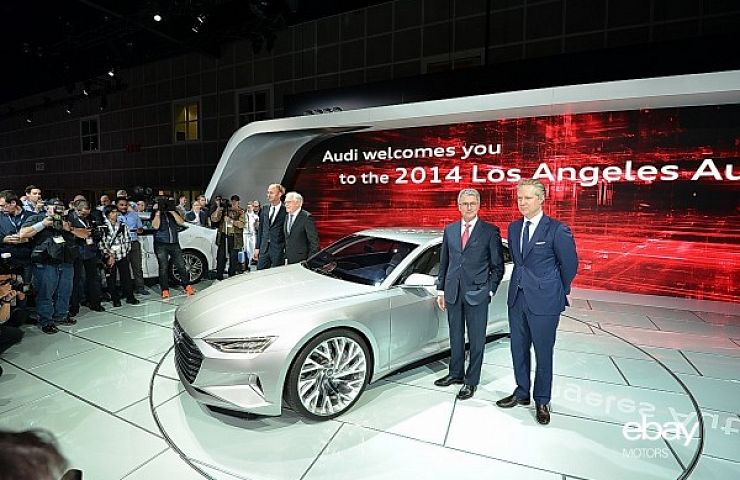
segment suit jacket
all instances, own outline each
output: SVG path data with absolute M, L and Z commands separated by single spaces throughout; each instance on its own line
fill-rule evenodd
M 499 228 L 494 225 L 484 222 L 479 218 L 468 240 L 465 249 L 462 248 L 461 229 L 461 221 L 455 222 L 445 227 L 440 255 L 440 266 L 436 289 L 444 291 L 446 303 L 455 303 L 461 292 L 470 306 L 490 302 L 491 297 L 496 291 L 504 273 L 503 250 Z
M 208 219 L 209 215 L 202 208 L 197 214 L 197 219 L 196 216 L 196 212 L 192 210 L 187 212 L 183 218 L 188 222 L 195 223 L 207 227 L 208 225 Z
M 289 234 L 288 232 L 289 214 L 286 216 L 284 230 L 285 228 L 285 255 L 289 264 L 297 263 L 306 259 L 310 256 L 319 251 L 319 242 L 318 235 L 312 215 L 305 210 L 301 209 L 294 220 Z
M 528 300 L 527 305 L 535 315 L 558 315 L 568 304 L 566 296 L 570 293 L 571 283 L 577 272 L 578 260 L 574 238 L 569 227 L 544 214 L 528 243 L 526 251 L 521 252 L 521 238 L 524 220 L 520 219 L 511 223 L 508 228 L 509 246 L 514 265 L 508 293 L 508 305 L 513 306 L 520 287 Z
M 284 224 L 286 216 L 285 206 L 281 203 L 275 217 L 274 221 L 270 223 L 269 215 L 271 204 L 263 205 L 260 210 L 259 221 L 256 238 L 256 248 L 260 250 L 260 254 L 266 254 L 271 248 L 283 251 L 285 244 L 285 239 Z

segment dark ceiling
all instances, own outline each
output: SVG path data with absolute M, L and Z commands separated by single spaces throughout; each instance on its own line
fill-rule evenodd
M 0 4 L 0 18 L 4 19 L 0 33 L 0 48 L 4 61 L 4 75 L 0 76 L 0 103 L 96 77 L 104 78 L 110 67 L 121 68 L 189 52 L 197 52 L 218 57 L 221 44 L 249 38 L 255 47 L 267 48 L 274 39 L 274 32 L 290 24 L 383 2 L 368 0 L 62 0 L 53 1 L 27 0 L 3 0 Z M 155 13 L 162 16 L 160 23 L 154 20 Z

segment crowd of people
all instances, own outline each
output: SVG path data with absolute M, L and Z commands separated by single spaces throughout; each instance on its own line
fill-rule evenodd
M 173 267 L 186 295 L 195 294 L 179 243 L 180 226 L 189 223 L 217 230 L 216 280 L 248 272 L 253 264 L 258 270 L 302 261 L 319 250 L 319 240 L 312 216 L 302 208 L 303 198 L 296 192 L 285 192 L 283 185 L 273 184 L 267 188 L 267 204 L 261 206 L 259 201 L 250 201 L 242 208 L 238 194 L 227 199 L 216 195 L 211 203 L 201 194 L 190 205 L 186 196 L 182 196 L 177 200 L 162 195 L 148 198 L 132 198 L 122 189 L 112 198 L 103 194 L 96 206 L 80 194 L 67 204 L 58 198 L 43 199 L 41 188 L 30 184 L 20 196 L 8 189 L 0 192 L 0 353 L 22 339 L 23 332 L 19 327 L 25 323 L 36 323 L 45 334 L 56 334 L 60 325 L 74 325 L 82 305 L 98 313 L 106 310 L 102 303 L 109 302 L 114 307 L 121 306 L 123 300 L 129 304 L 140 304 L 139 297 L 151 295 L 145 284 L 142 268 L 141 235 L 151 234 L 159 267 L 158 280 L 163 300 L 170 297 L 170 272 Z

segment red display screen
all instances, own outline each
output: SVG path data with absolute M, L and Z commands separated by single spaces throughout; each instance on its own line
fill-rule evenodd
M 514 119 L 346 134 L 334 137 L 314 147 L 299 163 L 291 187 L 305 196 L 305 208 L 315 215 L 323 246 L 342 236 L 368 227 L 419 226 L 440 227 L 459 218 L 455 197 L 460 189 L 470 187 L 480 190 L 482 198 L 481 218 L 497 224 L 505 237 L 507 224 L 520 216 L 516 204 L 516 181 L 537 175 L 548 188 L 544 212 L 570 225 L 575 235 L 580 262 L 575 287 L 735 302 L 740 302 L 739 274 L 740 270 L 740 105 L 723 105 L 652 110 L 608 112 Z

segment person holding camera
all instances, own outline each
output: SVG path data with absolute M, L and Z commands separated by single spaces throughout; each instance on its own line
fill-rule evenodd
M 217 243 L 218 247 L 217 256 L 217 265 L 216 278 L 222 281 L 225 268 L 226 256 L 228 251 L 229 264 L 228 271 L 229 278 L 237 274 L 238 253 L 243 247 L 243 231 L 245 224 L 245 211 L 239 206 L 240 197 L 237 195 L 231 195 L 230 204 L 224 200 L 219 204 L 211 215 L 211 224 L 217 226 Z
M 126 297 L 127 303 L 135 305 L 141 303 L 134 296 L 132 281 L 130 274 L 129 254 L 131 250 L 131 241 L 128 226 L 119 219 L 119 211 L 116 205 L 106 205 L 103 212 L 105 217 L 103 233 L 99 245 L 105 259 L 105 264 L 110 273 L 110 279 L 108 283 L 108 288 L 114 307 L 121 307 L 121 289 Z M 120 288 L 116 287 L 116 276 L 120 279 Z
M 83 198 L 73 202 L 74 211 L 70 211 L 68 218 L 75 240 L 75 244 L 79 254 L 74 263 L 73 286 L 69 312 L 70 317 L 76 316 L 79 312 L 83 290 L 89 307 L 93 311 L 101 312 L 105 310 L 101 303 L 101 279 L 99 271 L 100 252 L 98 246 L 103 235 L 102 231 L 105 227 L 101 218 L 93 215 L 91 207 L 88 201 Z M 83 285 L 83 275 L 85 280 Z
M 73 265 L 78 253 L 75 243 L 75 237 L 71 232 L 71 225 L 65 219 L 64 203 L 58 199 L 50 199 L 45 212 L 33 215 L 24 222 L 20 232 L 20 237 L 33 239 L 31 258 L 33 265 L 34 289 L 36 296 L 36 305 L 39 325 L 44 333 L 53 334 L 58 332 L 57 324 L 75 324 L 76 320 L 68 315 L 73 283 Z
M 186 269 L 181 249 L 179 244 L 178 227 L 186 222 L 177 212 L 174 199 L 168 198 L 158 198 L 152 220 L 152 227 L 155 231 L 154 236 L 154 247 L 159 267 L 159 281 L 163 299 L 169 298 L 169 269 L 170 261 L 173 261 L 181 282 L 187 295 L 194 295 L 194 290 L 190 281 L 190 276 Z
M 0 252 L 11 254 L 11 263 L 13 267 L 22 269 L 22 274 L 23 278 L 26 282 L 30 282 L 32 277 L 31 258 L 31 244 L 28 239 L 21 239 L 20 235 L 20 231 L 23 224 L 32 214 L 31 212 L 22 208 L 20 201 L 14 192 L 7 190 L 0 193 L 0 200 L 3 204 L 3 213 L 0 217 Z
M 41 189 L 34 185 L 28 185 L 25 190 L 25 199 L 22 203 L 24 209 L 32 213 L 40 213 L 45 209 L 45 205 L 41 197 Z

